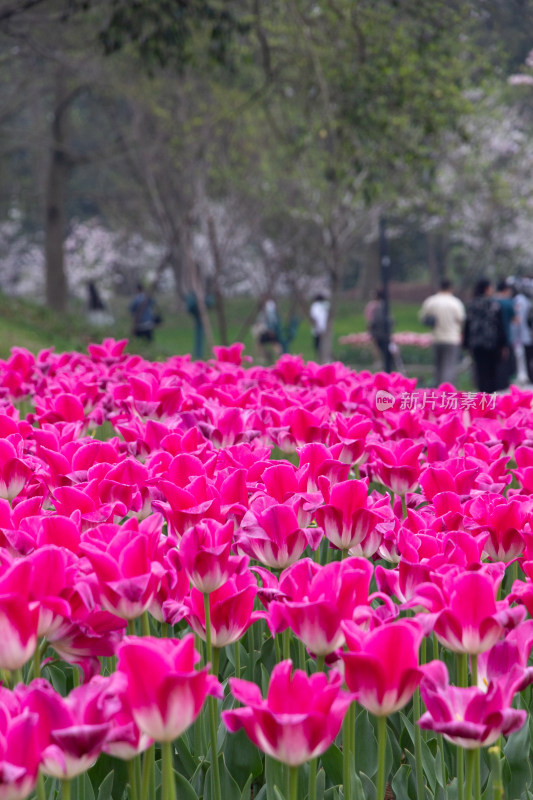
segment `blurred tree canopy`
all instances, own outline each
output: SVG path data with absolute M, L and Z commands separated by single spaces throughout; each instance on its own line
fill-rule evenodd
M 333 317 L 336 298 L 355 262 L 357 287 L 364 296 L 378 280 L 377 235 L 379 217 L 385 213 L 395 221 L 390 234 L 399 239 L 416 231 L 415 262 L 404 270 L 405 277 L 435 279 L 447 269 L 465 274 L 487 262 L 533 270 L 527 259 L 531 214 L 528 177 L 521 167 L 530 150 L 530 88 L 510 89 L 508 75 L 520 70 L 533 44 L 533 0 L 271 0 L 267 5 L 259 0 L 7 0 L 0 10 L 0 164 L 0 210 L 6 219 L 15 206 L 22 216 L 24 234 L 41 236 L 46 266 L 45 294 L 48 304 L 60 311 L 67 305 L 70 290 L 63 244 L 74 220 L 97 218 L 111 230 L 140 235 L 156 244 L 155 273 L 171 270 L 177 294 L 216 292 L 219 326 L 224 327 L 223 294 L 238 290 L 252 292 L 258 299 L 272 292 L 293 293 L 304 314 L 311 286 L 319 284 L 331 292 Z M 480 137 L 480 127 L 489 120 L 491 136 Z

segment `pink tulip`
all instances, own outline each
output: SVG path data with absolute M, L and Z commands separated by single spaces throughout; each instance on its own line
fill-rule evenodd
M 194 647 L 194 637 L 190 633 L 183 640 L 128 637 L 121 645 L 118 652 L 118 670 L 124 673 L 127 679 L 127 695 L 134 719 L 140 730 L 150 737 L 161 742 L 171 741 L 181 735 L 194 721 L 200 712 L 208 694 L 222 698 L 222 688 L 217 679 L 208 673 L 208 668 L 197 669 L 196 665 L 200 658 Z
M 308 492 L 315 492 L 321 490 L 320 479 L 326 479 L 331 484 L 347 480 L 350 465 L 334 458 L 332 452 L 324 445 L 318 442 L 314 442 L 303 447 L 299 450 L 300 466 L 298 471 L 300 487 Z
M 314 550 L 318 547 L 322 538 L 322 531 L 317 528 L 300 529 L 296 513 L 290 504 L 278 504 L 266 495 L 257 498 L 243 518 L 240 529 L 235 533 L 235 549 L 238 553 L 250 556 L 264 565 L 272 568 L 283 569 L 298 560 L 308 546 Z
M 502 734 L 506 736 L 522 727 L 527 718 L 527 712 L 509 707 L 509 700 L 498 684 L 490 684 L 485 692 L 476 687 L 460 688 L 449 685 L 447 667 L 441 662 L 432 662 L 427 667 L 420 687 L 421 695 L 427 709 L 418 722 L 421 728 L 432 730 L 442 734 L 446 739 L 459 746 L 468 749 L 491 746 Z
M 262 698 L 259 687 L 245 680 L 230 678 L 230 687 L 234 696 L 244 707 L 222 712 L 222 718 L 229 731 L 234 732 L 243 729 L 254 744 L 268 755 L 289 766 L 296 767 L 325 752 L 333 742 L 339 731 L 345 714 L 354 697 L 341 690 L 342 679 L 339 673 L 333 669 L 327 677 L 324 673 L 317 673 L 309 677 L 301 670 L 292 671 L 292 662 L 288 660 L 276 665 L 272 671 L 266 699 Z
M 330 487 L 325 480 L 321 484 L 325 500 L 325 505 L 317 509 L 316 514 L 317 523 L 323 530 L 326 537 L 335 548 L 342 550 L 350 550 L 359 546 L 366 556 L 370 557 L 376 552 L 381 541 L 381 535 L 370 536 L 376 531 L 376 524 L 383 520 L 383 516 L 376 512 L 368 503 L 368 482 L 364 480 L 352 480 L 335 483 Z
M 365 634 L 355 623 L 346 622 L 342 623 L 349 651 L 341 653 L 345 668 L 345 678 L 348 688 L 354 692 L 359 703 L 376 716 L 387 716 L 404 707 L 408 702 L 419 684 L 423 674 L 418 662 L 418 653 L 423 634 L 422 628 L 412 622 L 398 621 L 383 625 Z
M 0 691 L 0 799 L 5 800 L 23 800 L 31 794 L 35 787 L 37 781 L 38 771 L 41 760 L 41 748 L 38 741 L 37 731 L 39 724 L 39 719 L 37 715 L 28 711 L 14 694 L 1 686 Z
M 507 601 L 496 602 L 496 592 L 502 577 L 502 570 L 482 571 L 471 571 L 458 574 L 454 569 L 446 575 L 443 582 L 444 608 L 437 616 L 434 626 L 434 632 L 441 643 L 454 652 L 472 654 L 478 654 L 491 648 L 501 637 L 506 629 L 510 629 L 520 623 L 525 615 L 525 609 L 521 607 L 510 607 Z
M 19 447 L 16 447 L 9 439 L 0 439 L 0 497 L 11 501 L 20 494 L 23 490 L 33 472 L 26 460 L 22 458 L 22 452 L 21 448 L 22 442 L 17 436 Z
M 395 494 L 404 495 L 415 488 L 421 470 L 419 458 L 423 448 L 423 444 L 417 444 L 407 439 L 403 439 L 396 442 L 390 441 L 385 444 L 372 444 L 375 456 L 372 464 L 373 478 L 391 489 Z
M 351 464 L 363 464 L 368 458 L 367 438 L 372 428 L 372 421 L 363 415 L 356 415 L 348 419 L 339 414 L 336 421 L 339 441 L 343 444 L 339 451 L 338 457 L 341 462 Z
M 263 616 L 262 612 L 253 612 L 257 588 L 256 580 L 251 572 L 235 573 L 220 587 L 209 594 L 211 633 L 212 646 L 220 648 L 233 643 L 240 639 L 244 633 L 255 621 Z M 186 618 L 193 631 L 205 641 L 206 637 L 206 626 L 204 596 L 199 590 L 193 588 L 185 601 L 183 614 Z
M 528 666 L 529 658 L 533 645 L 533 619 L 525 621 L 506 635 L 504 640 L 498 642 L 489 650 L 479 655 L 478 660 L 478 688 L 485 689 L 491 683 L 498 684 L 506 695 L 510 702 L 514 694 L 521 691 L 533 682 L 533 667 Z
M 332 653 L 344 644 L 345 636 L 340 622 L 353 619 L 356 614 L 362 623 L 363 617 L 372 615 L 370 603 L 374 597 L 368 595 L 373 566 L 366 559 L 350 558 L 340 562 L 334 562 L 322 567 L 309 559 L 302 560 L 285 570 L 280 577 L 278 592 L 280 599 L 269 603 L 267 620 L 274 634 L 289 627 L 314 655 L 323 656 Z
M 153 743 L 152 739 L 140 730 L 134 719 L 128 696 L 128 683 L 125 673 L 121 671 L 116 671 L 108 678 L 99 677 L 93 678 L 93 684 L 97 686 L 101 684 L 102 688 L 100 704 L 105 721 L 111 724 L 103 746 L 103 752 L 122 760 L 130 760 L 147 749 Z
M 178 558 L 179 564 L 186 573 L 193 586 L 203 593 L 209 593 L 221 587 L 234 573 L 241 572 L 249 565 L 247 556 L 238 557 L 230 555 L 233 542 L 233 525 L 231 521 L 224 525 L 214 520 L 206 520 L 185 531 L 179 543 Z
M 25 708 L 38 716 L 38 739 L 42 754 L 41 768 L 44 773 L 60 779 L 70 779 L 85 772 L 94 764 L 101 752 L 110 728 L 110 723 L 106 722 L 98 701 L 101 694 L 101 684 L 86 684 L 73 690 L 67 698 L 62 698 L 46 680 L 36 679 L 27 688 L 19 684 L 17 691 Z
M 153 537 L 141 528 L 134 528 L 130 522 L 130 526 L 104 525 L 99 526 L 86 535 L 80 546 L 81 552 L 88 558 L 98 576 L 101 602 L 105 609 L 127 620 L 138 618 L 149 607 L 159 586 L 163 573 L 162 565 L 153 559 Z
M 465 505 L 465 514 L 475 523 L 471 533 L 478 534 L 487 532 L 488 536 L 484 546 L 484 551 L 491 560 L 509 562 L 516 558 L 521 554 L 524 547 L 524 540 L 523 531 L 527 520 L 531 512 L 530 501 L 523 503 L 518 499 L 509 499 L 499 495 L 486 493 L 469 501 Z

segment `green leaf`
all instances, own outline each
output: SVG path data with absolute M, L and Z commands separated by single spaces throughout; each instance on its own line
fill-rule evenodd
M 416 790 L 410 766 L 407 764 L 402 764 L 393 777 L 391 783 L 391 787 L 396 799 L 397 800 L 414 800 L 416 796 Z
M 175 773 L 175 780 L 177 791 L 177 796 L 182 800 L 198 800 L 198 796 L 194 790 L 192 785 L 184 776 L 179 773 Z
M 373 726 L 369 718 L 368 712 L 364 709 L 356 716 L 355 731 L 355 761 L 357 770 L 362 771 L 371 777 L 377 773 L 377 742 Z
M 251 794 L 251 788 L 253 780 L 253 779 L 252 775 L 250 775 L 247 781 L 242 790 L 241 796 L 241 800 L 250 800 Z
M 532 773 L 529 760 L 530 746 L 530 736 L 529 725 L 526 723 L 521 729 L 510 735 L 504 749 L 505 762 L 503 769 L 503 777 L 505 796 L 509 798 L 520 798 L 526 790 L 531 786 L 532 778 Z
M 263 761 L 259 750 L 253 744 L 242 729 L 236 733 L 228 736 L 224 750 L 224 758 L 227 768 L 242 790 L 250 775 L 254 778 L 258 777 L 263 771 Z
M 241 790 L 236 782 L 230 774 L 224 762 L 223 754 L 219 754 L 218 758 L 220 778 L 221 797 L 225 800 L 241 800 Z M 212 765 L 207 772 L 204 787 L 204 796 L 205 800 L 219 800 L 219 798 L 215 797 L 214 788 L 212 785 L 213 774 L 212 776 Z
M 114 778 L 114 773 L 112 770 L 104 779 L 100 785 L 98 793 L 97 800 L 112 800 L 112 793 Z
M 316 796 L 317 800 L 324 800 L 325 790 L 326 773 L 322 767 L 318 770 L 316 784 Z
M 176 753 L 176 766 L 178 771 L 188 778 L 192 776 L 196 770 L 197 766 L 197 761 L 192 755 L 190 750 L 187 736 L 183 735 L 177 740 L 175 749 Z
M 342 784 L 343 780 L 343 759 L 342 752 L 334 743 L 321 757 L 321 762 L 326 774 L 328 778 L 333 784 L 338 785 Z

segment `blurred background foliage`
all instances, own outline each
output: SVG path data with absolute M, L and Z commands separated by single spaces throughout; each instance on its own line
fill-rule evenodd
M 481 271 L 493 276 L 533 273 L 532 84 L 533 0 L 207 0 L 3 0 L 0 7 L 0 286 L 6 320 L 15 297 L 24 302 L 29 336 L 37 318 L 69 339 L 128 334 L 127 305 L 138 279 L 154 287 L 165 315 L 156 346 L 173 353 L 191 349 L 191 322 L 184 303 L 189 293 L 214 300 L 210 311 L 200 302 L 208 343 L 250 339 L 249 329 L 264 298 L 270 295 L 304 321 L 312 294 L 324 290 L 331 296 L 332 331 L 330 356 L 338 355 L 336 336 L 365 328 L 360 310 L 380 281 L 378 222 L 386 217 L 397 328 L 417 329 L 415 307 L 444 274 L 452 278 L 463 295 Z M 88 283 L 95 285 L 106 309 L 98 328 L 88 313 Z M 301 325 L 292 350 L 311 354 L 307 326 Z M 3 343 L 15 339 L 15 312 Z M 29 311 L 32 302 L 42 303 L 45 309 Z

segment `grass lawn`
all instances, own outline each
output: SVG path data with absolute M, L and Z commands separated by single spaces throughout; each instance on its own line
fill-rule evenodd
M 104 328 L 91 327 L 84 309 L 62 316 L 56 315 L 42 306 L 0 295 L 0 358 L 8 358 L 12 347 L 19 346 L 34 352 L 51 347 L 59 352 L 76 350 L 85 351 L 87 343 L 109 337 L 120 339 L 130 337 L 130 321 L 127 309 L 129 298 L 117 299 L 113 305 L 114 323 Z M 164 322 L 158 329 L 153 344 L 133 339 L 128 346 L 128 352 L 136 352 L 152 360 L 161 360 L 175 354 L 191 353 L 194 337 L 193 320 L 187 312 L 178 308 L 174 298 L 159 298 Z M 372 367 L 372 357 L 369 349 L 340 346 L 338 337 L 366 330 L 363 312 L 363 305 L 346 297 L 341 300 L 334 333 L 334 358 L 348 364 L 356 369 L 368 369 Z M 249 298 L 233 298 L 227 302 L 227 316 L 230 341 L 243 341 L 249 354 L 256 355 L 248 320 L 253 317 L 255 301 Z M 421 384 L 427 384 L 431 374 L 432 355 L 430 350 L 412 348 L 403 354 L 407 375 L 419 377 Z M 397 331 L 427 331 L 417 319 L 419 304 L 395 304 L 391 309 Z M 302 317 L 290 349 L 293 354 L 301 354 L 306 360 L 314 359 L 309 321 Z M 215 343 L 220 343 L 215 312 L 210 311 Z M 459 389 L 466 390 L 472 389 L 469 375 L 463 375 L 460 379 Z M 290 309 L 282 304 L 280 310 L 283 321 L 290 317 Z

